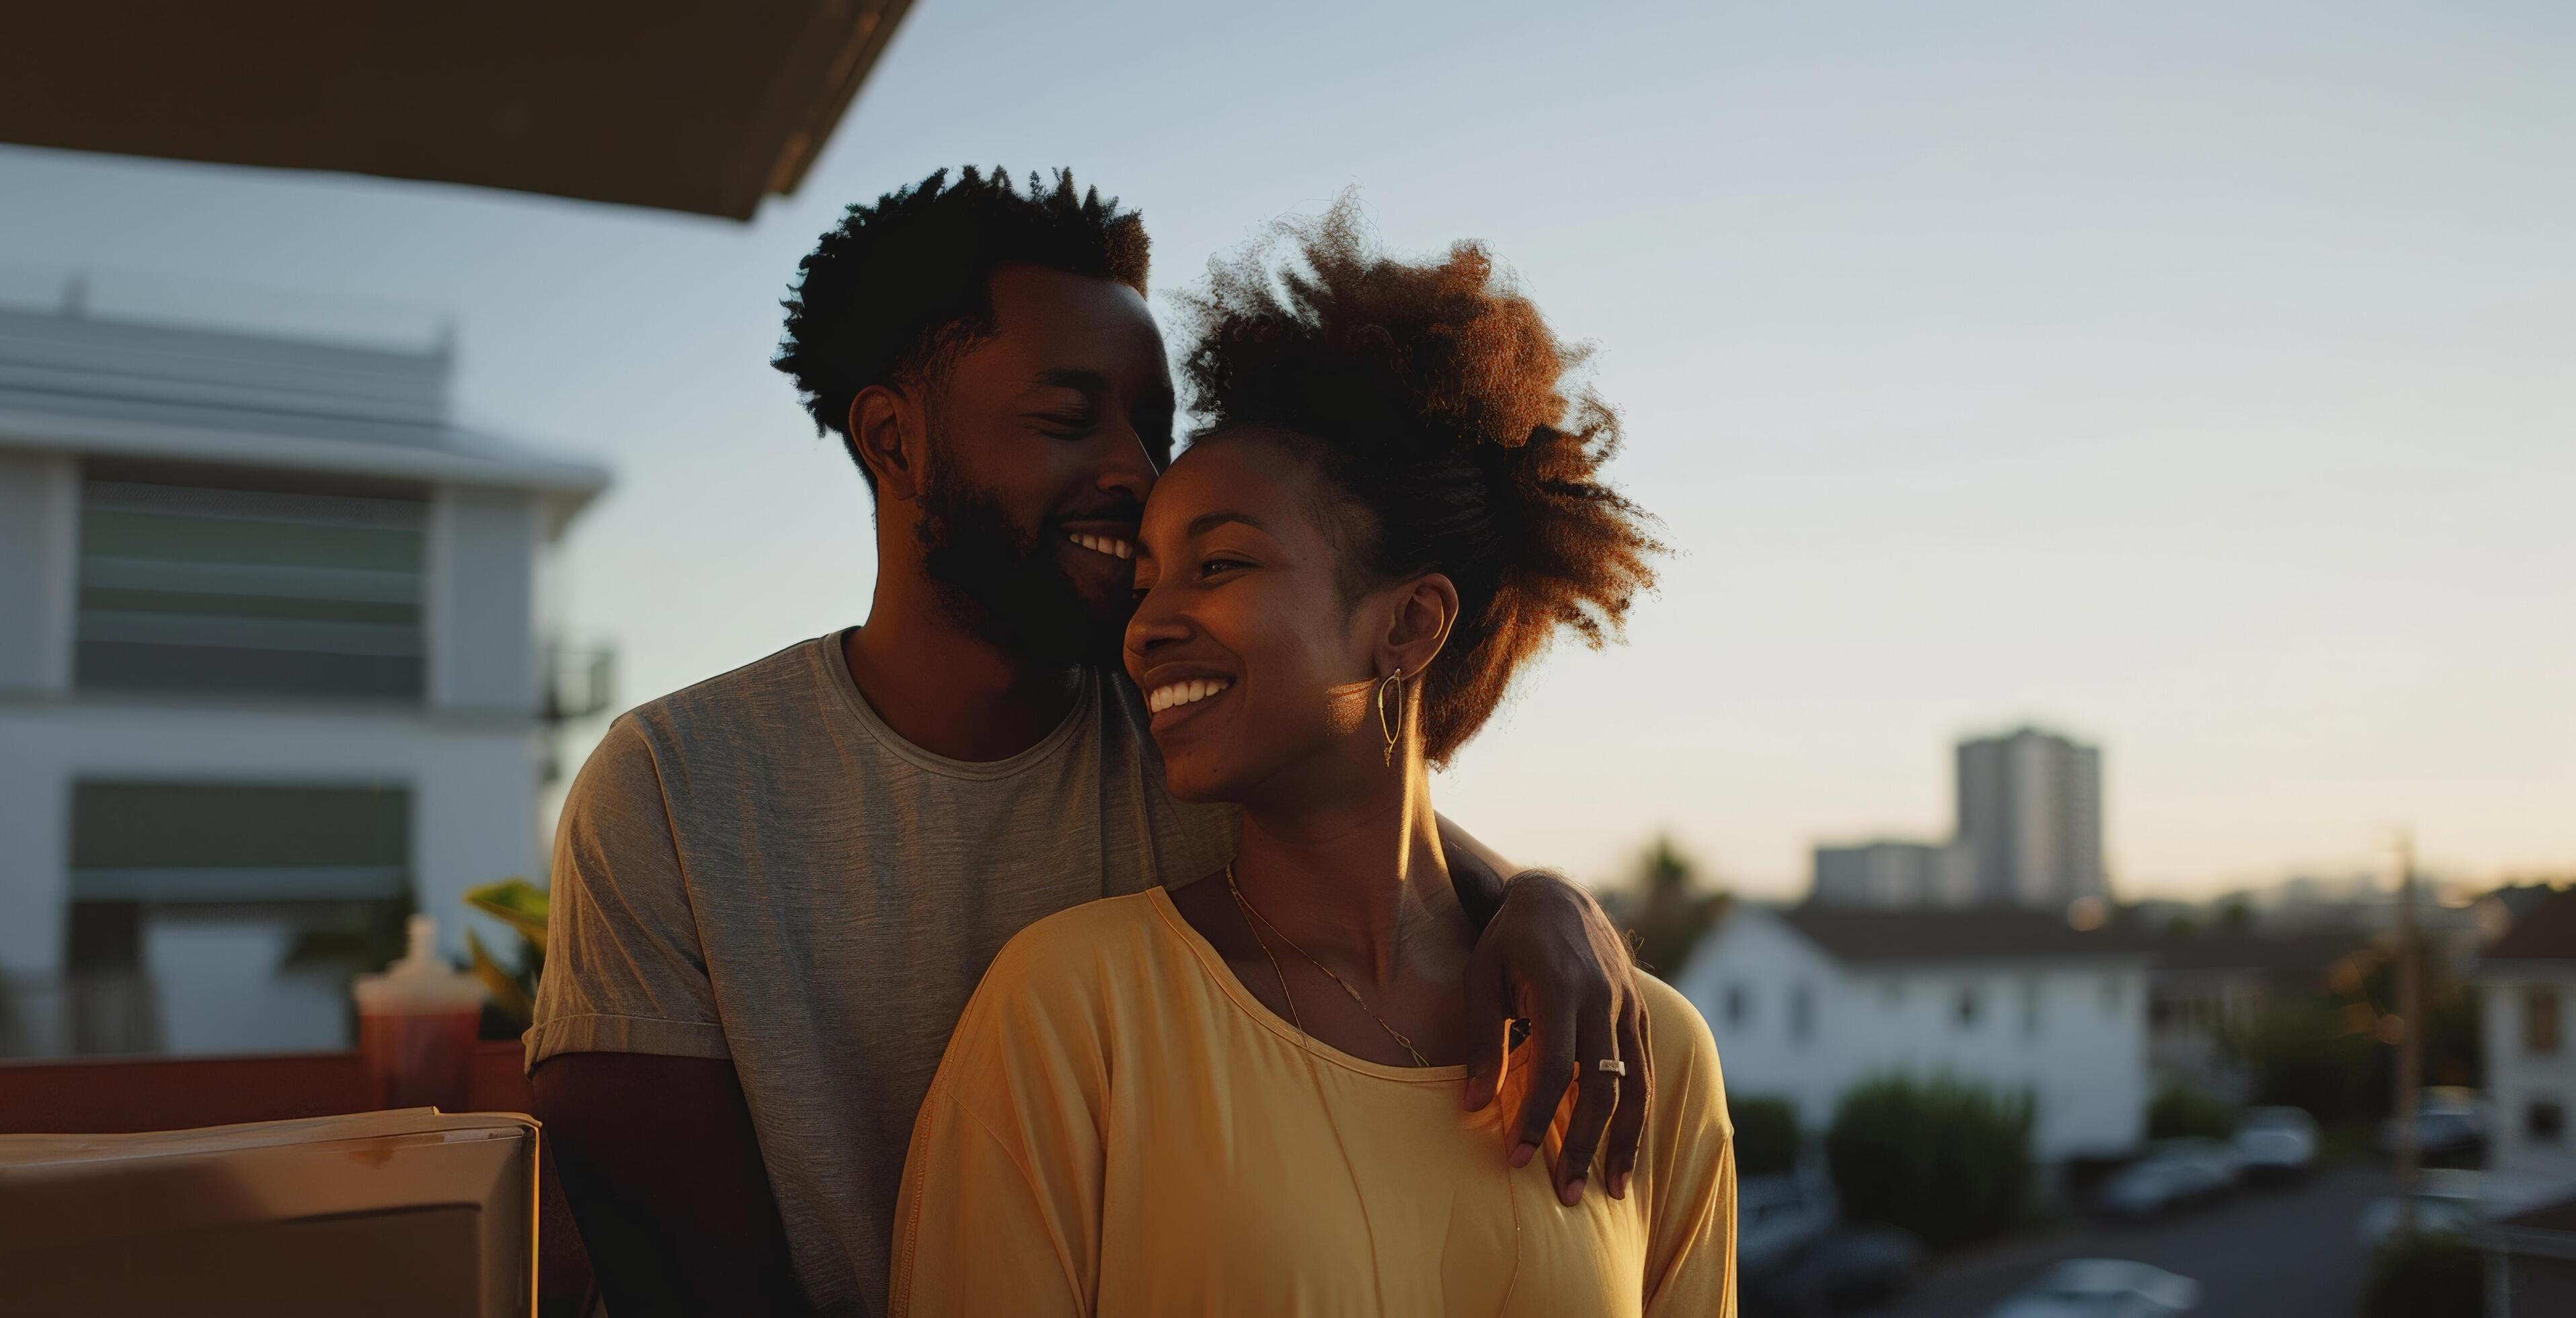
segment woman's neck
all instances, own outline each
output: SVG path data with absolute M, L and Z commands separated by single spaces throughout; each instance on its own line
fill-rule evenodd
M 1427 790 L 1427 773 L 1418 761 L 1399 779 L 1392 774 L 1353 793 L 1322 799 L 1314 792 L 1282 793 L 1297 800 L 1245 804 L 1235 868 L 1236 883 L 1264 922 L 1304 951 L 1346 975 L 1357 972 L 1383 988 L 1404 980 L 1452 980 L 1462 973 L 1475 933 L 1454 888 Z

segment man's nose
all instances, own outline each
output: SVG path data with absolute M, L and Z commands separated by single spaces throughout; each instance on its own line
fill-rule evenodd
M 1121 424 L 1107 429 L 1102 436 L 1104 448 L 1096 480 L 1100 490 L 1123 492 L 1141 506 L 1155 479 L 1156 469 L 1152 458 L 1141 437 L 1132 426 Z

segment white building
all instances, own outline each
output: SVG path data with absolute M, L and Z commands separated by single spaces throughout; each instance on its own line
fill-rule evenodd
M 2484 954 L 2480 963 L 2483 1051 L 2494 1121 L 2489 1147 L 2489 1169 L 2520 1198 L 2533 1198 L 2548 1187 L 2576 1187 L 2576 1133 L 2569 1128 L 2576 1111 L 2576 996 L 2576 891 L 2561 893 L 2523 914 Z
M 1698 947 L 1675 983 L 1707 1018 L 1720 1052 L 1730 1095 L 1779 1097 L 1794 1103 L 1807 1130 L 1825 1130 L 1842 1095 L 1862 1081 L 1893 1074 L 1925 1078 L 1946 1075 L 2003 1093 L 2028 1092 L 2034 1104 L 2033 1154 L 2044 1162 L 2133 1150 L 2143 1137 L 2148 1091 L 2146 1021 L 2148 950 L 2140 943 L 2110 931 L 2077 932 L 2060 917 L 2022 910 L 1851 910 L 1808 906 L 1781 912 L 1739 904 Z
M 1848 845 L 1819 845 L 1814 850 L 1813 901 L 1838 906 L 1884 907 L 1963 906 L 1976 901 L 1969 853 L 1954 844 L 1885 840 Z
M 340 978 L 280 972 L 298 932 L 352 929 L 410 901 L 440 917 L 449 951 L 462 950 L 462 891 L 539 865 L 535 804 L 548 759 L 543 710 L 552 695 L 534 601 L 540 555 L 607 479 L 596 467 L 538 457 L 450 423 L 446 348 L 407 351 L 97 319 L 72 302 L 55 311 L 0 310 L 0 989 L 0 1054 L 266 1050 L 346 1046 Z
M 2025 727 L 2000 737 L 1965 741 L 1956 748 L 1957 842 L 1969 852 L 1978 900 L 2062 911 L 2077 899 L 2105 897 L 2100 751 L 2052 733 Z

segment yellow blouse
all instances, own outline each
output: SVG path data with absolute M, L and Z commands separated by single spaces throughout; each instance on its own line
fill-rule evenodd
M 1542 1156 L 1516 1172 L 1507 1166 L 1508 1133 L 1459 1109 L 1463 1067 L 1407 1068 L 1374 1064 L 1309 1040 L 1255 999 L 1159 889 L 1091 903 L 1040 921 L 1003 948 L 966 1009 L 915 1125 L 897 1213 L 890 1311 L 903 1315 L 1598 1315 L 1732 1315 L 1735 1170 L 1718 1058 L 1706 1025 L 1676 991 L 1645 979 L 1657 1088 L 1629 1197 L 1615 1202 L 1594 1187 L 1572 1210 L 1557 1203 Z

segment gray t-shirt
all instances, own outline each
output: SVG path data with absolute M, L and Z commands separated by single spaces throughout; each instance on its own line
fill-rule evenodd
M 590 1050 L 729 1059 L 736 1065 L 806 1296 L 827 1313 L 882 1313 L 895 1202 L 913 1119 L 970 994 L 1000 946 L 1033 921 L 1084 902 L 1204 876 L 1232 854 L 1232 812 L 1172 801 L 1137 692 L 1121 677 L 1092 674 L 1066 721 L 1025 753 L 990 763 L 952 761 L 910 745 L 883 723 L 854 686 L 835 633 L 634 709 L 617 720 L 570 788 L 554 846 L 548 959 L 525 1052 L 529 1068 L 553 1055 Z

